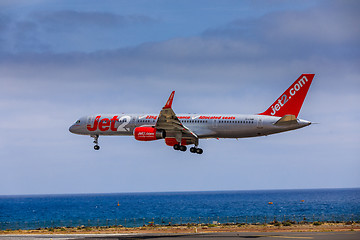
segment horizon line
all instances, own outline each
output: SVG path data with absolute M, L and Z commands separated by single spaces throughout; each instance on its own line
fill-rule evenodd
M 145 191 L 123 192 L 107 192 L 85 193 L 40 193 L 30 194 L 32 193 L 26 194 L 8 194 L 0 195 L 0 198 L 5 197 L 28 197 L 35 196 L 33 197 L 48 196 L 67 196 L 71 195 L 75 196 L 84 195 L 104 195 L 127 194 L 164 194 L 169 193 L 167 194 L 174 193 L 209 193 L 214 192 L 212 193 L 219 192 L 238 192 L 261 191 L 292 191 L 315 190 L 354 190 L 359 189 L 360 191 L 360 187 L 347 187 L 343 188 L 339 187 L 340 188 L 297 188 L 291 189 L 287 188 L 281 189 L 264 189 L 230 190 L 193 190 L 165 191 L 148 191 L 150 192 Z

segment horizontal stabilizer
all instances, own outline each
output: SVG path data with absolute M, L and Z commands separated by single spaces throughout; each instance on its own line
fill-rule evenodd
M 297 124 L 298 122 L 296 117 L 294 116 L 296 115 L 286 115 L 281 118 L 275 123 L 274 124 L 274 125 L 278 125 L 282 126 L 287 125 Z

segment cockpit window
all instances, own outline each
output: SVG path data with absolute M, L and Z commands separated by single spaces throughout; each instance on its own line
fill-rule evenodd
M 77 119 L 76 124 L 80 123 L 80 120 L 78 120 Z

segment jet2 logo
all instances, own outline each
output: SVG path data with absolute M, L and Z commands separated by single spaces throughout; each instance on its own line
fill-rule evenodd
M 272 106 L 271 107 L 272 110 L 271 115 L 276 115 L 274 114 L 282 108 L 286 103 L 287 101 L 291 99 L 291 97 L 295 96 L 296 92 L 298 92 L 308 81 L 308 79 L 304 75 L 300 80 L 293 84 L 288 90 L 290 96 L 288 98 L 288 95 L 286 93 L 281 96 L 278 100 L 278 101 L 279 102 Z
M 279 111 L 284 104 L 288 101 L 288 98 L 286 94 L 284 94 L 278 99 L 278 103 L 276 104 L 274 105 L 276 106 L 271 106 L 272 110 L 271 115 L 273 115 L 278 111 Z
M 87 125 L 87 129 L 90 131 L 94 131 L 99 130 L 103 132 L 108 130 L 113 131 L 129 131 L 129 129 L 125 126 L 128 125 L 131 120 L 131 116 L 122 116 L 119 120 L 119 116 L 113 116 L 113 118 L 102 118 L 100 121 L 101 115 L 98 116 L 96 116 L 93 122 L 93 125 L 89 124 Z M 120 123 L 120 125 L 117 124 Z

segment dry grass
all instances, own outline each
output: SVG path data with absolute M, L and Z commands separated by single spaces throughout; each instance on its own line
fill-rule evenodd
M 288 226 L 281 224 L 251 225 L 253 224 L 229 225 L 200 225 L 176 226 L 148 226 L 131 228 L 127 228 L 119 226 L 103 227 L 93 227 L 51 228 L 32 230 L 10 230 L 0 231 L 0 235 L 11 234 L 104 234 L 127 233 L 125 234 L 134 233 L 198 233 L 221 232 L 328 232 L 332 231 L 336 232 L 343 231 L 360 231 L 360 223 L 354 223 L 350 224 L 342 223 L 324 223 L 320 225 L 315 225 L 310 223 L 308 224 L 292 224 Z

